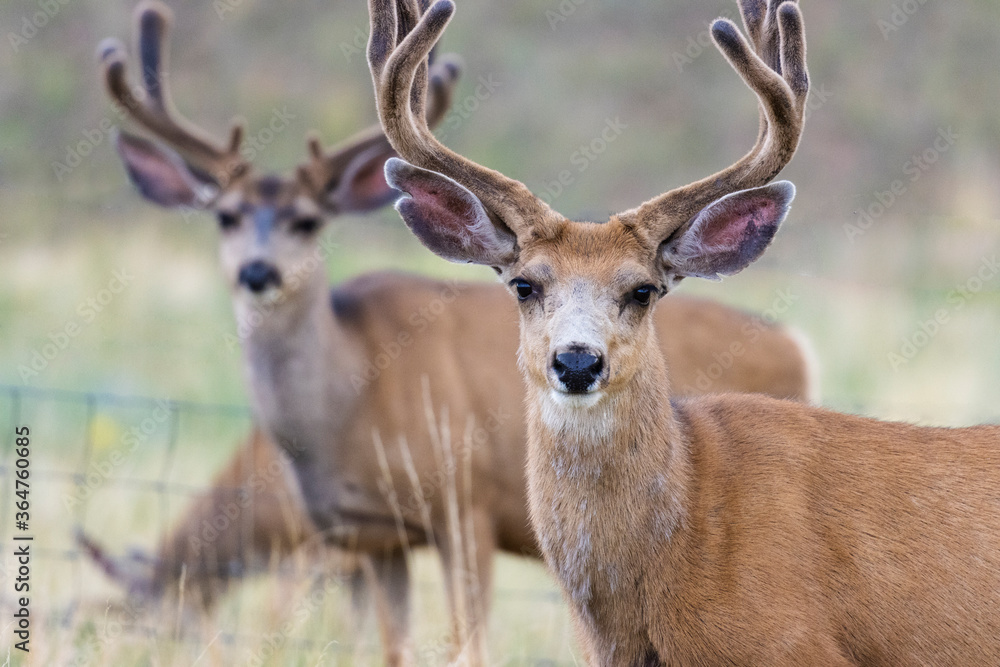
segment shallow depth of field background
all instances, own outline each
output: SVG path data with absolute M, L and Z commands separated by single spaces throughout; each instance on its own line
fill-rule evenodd
M 0 4 L 0 385 L 0 450 L 9 471 L 15 421 L 33 428 L 32 654 L 11 651 L 12 664 L 253 665 L 263 638 L 295 613 L 309 585 L 304 579 L 258 578 L 226 599 L 218 615 L 193 633 L 174 632 L 170 614 L 111 637 L 106 606 L 118 591 L 74 552 L 71 529 L 79 521 L 118 552 L 133 544 L 148 549 L 189 498 L 184 494 L 155 492 L 157 481 L 203 486 L 248 430 L 249 416 L 228 294 L 216 265 L 214 220 L 153 209 L 130 188 L 103 129 L 120 123 L 99 85 L 94 50 L 104 36 L 130 39 L 132 1 L 56 0 Z M 884 418 L 950 426 L 1000 420 L 1000 85 L 1000 5 L 992 0 L 825 3 L 803 0 L 813 93 L 801 149 L 783 175 L 799 188 L 793 211 L 773 247 L 755 267 L 720 284 L 684 284 L 683 289 L 756 311 L 774 310 L 811 339 L 820 362 L 823 405 Z M 733 0 L 568 0 L 495 2 L 462 0 L 441 47 L 465 58 L 464 78 L 441 135 L 453 149 L 523 181 L 570 217 L 597 219 L 729 165 L 752 145 L 757 127 L 756 100 L 707 39 L 708 20 L 739 15 Z M 235 113 L 245 117 L 252 136 L 279 111 L 293 117 L 255 161 L 262 170 L 288 170 L 304 157 L 304 134 L 314 128 L 331 144 L 375 121 L 364 51 L 368 18 L 363 0 L 170 2 L 177 13 L 171 82 L 177 107 L 199 124 L 221 133 Z M 573 664 L 574 644 L 556 591 L 540 565 L 505 556 L 499 563 L 490 652 L 496 664 Z M 488 281 L 491 272 L 445 264 L 420 247 L 390 209 L 371 216 L 339 218 L 326 232 L 337 248 L 327 264 L 332 283 L 364 271 L 388 268 Z M 362 637 L 350 635 L 343 595 L 330 595 L 264 663 L 314 665 L 379 662 L 372 623 Z M 68 508 L 64 500 L 89 461 L 122 448 L 123 433 L 149 415 L 150 407 L 129 397 L 167 398 L 192 404 L 107 479 L 84 506 Z M 439 664 L 446 622 L 435 559 L 419 556 L 414 617 L 416 652 L 422 664 Z M 0 498 L 5 570 L 0 575 L 1 649 L 11 646 L 11 498 Z M 609 120 L 623 128 L 591 161 L 575 152 L 600 136 Z M 108 287 L 117 271 L 132 278 L 94 314 L 82 305 Z M 571 182 L 560 191 L 553 185 L 565 169 Z M 8 473 L 0 493 L 13 497 Z

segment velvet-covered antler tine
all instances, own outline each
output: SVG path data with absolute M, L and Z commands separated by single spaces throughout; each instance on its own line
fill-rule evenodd
M 428 65 L 434 49 L 433 44 L 426 56 L 416 65 L 410 90 L 410 113 L 416 118 L 421 118 L 425 116 L 428 70 Z M 427 8 L 426 0 L 409 0 L 397 0 L 399 15 L 397 39 L 400 40 L 410 34 Z
M 239 149 L 243 134 L 242 126 L 235 123 L 225 144 L 218 145 L 203 131 L 182 117 L 172 105 L 167 84 L 167 43 L 172 17 L 169 8 L 157 1 L 146 1 L 136 8 L 137 49 L 142 65 L 143 100 L 138 99 L 127 79 L 127 57 L 120 43 L 113 40 L 104 41 L 99 49 L 105 82 L 110 96 L 123 107 L 126 114 L 139 125 L 176 150 L 198 172 L 221 186 L 248 171 L 249 165 L 242 159 Z
M 461 66 L 457 57 L 446 54 L 436 61 L 430 64 L 428 76 L 427 105 L 425 116 L 427 125 L 432 130 L 443 121 L 452 104 L 455 88 L 461 73 Z
M 450 20 L 455 8 L 452 0 L 438 0 L 431 5 L 411 30 L 409 24 L 417 0 L 369 0 L 372 25 L 368 53 L 380 119 L 387 136 L 395 149 L 403 159 L 418 167 L 435 171 L 456 181 L 476 195 L 491 214 L 516 233 L 530 228 L 534 221 L 547 217 L 550 213 L 548 206 L 532 194 L 524 184 L 473 162 L 455 153 L 438 142 L 431 133 L 420 105 L 420 95 L 414 95 L 413 89 L 421 80 L 420 72 L 426 67 L 426 59 Z
M 755 33 L 759 35 L 752 46 L 731 21 L 718 18 L 711 28 L 717 46 L 744 81 L 758 96 L 761 115 L 761 129 L 754 147 L 741 159 L 731 166 L 709 177 L 659 196 L 626 213 L 661 237 L 681 227 L 706 205 L 728 193 L 763 185 L 772 180 L 790 160 L 796 150 L 804 124 L 804 114 L 809 85 L 804 29 L 800 10 L 793 0 L 769 0 L 765 9 L 762 0 L 745 0 L 740 4 L 745 25 L 752 38 Z
M 300 178 L 305 179 L 316 192 L 324 192 L 333 188 L 340 179 L 351 162 L 360 155 L 380 145 L 390 145 L 380 125 L 374 125 L 329 149 L 325 149 L 317 135 L 311 135 L 308 140 L 309 160 L 299 167 Z M 431 130 L 442 121 L 450 108 L 455 88 L 462 71 L 457 56 L 445 55 L 431 66 L 427 82 L 426 122 Z
M 751 41 L 754 45 L 759 46 L 763 40 L 763 30 L 768 8 L 767 0 L 743 0 L 740 4 L 741 14 L 746 32 Z

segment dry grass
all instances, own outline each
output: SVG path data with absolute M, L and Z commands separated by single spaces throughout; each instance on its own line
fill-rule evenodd
M 183 599 L 167 599 L 161 608 L 138 610 L 88 560 L 72 557 L 71 533 L 76 519 L 60 502 L 71 483 L 49 478 L 44 472 L 59 467 L 52 458 L 41 453 L 32 463 L 38 474 L 33 487 L 35 554 L 32 564 L 32 652 L 26 656 L 13 651 L 11 664 L 20 665 L 345 665 L 382 663 L 379 639 L 371 612 L 366 619 L 354 618 L 347 584 L 339 579 L 317 576 L 316 564 L 294 557 L 247 581 L 226 597 L 214 614 L 196 619 L 182 615 Z M 573 661 L 568 623 L 554 587 L 538 563 L 502 556 L 497 567 L 499 586 L 489 637 L 495 658 L 505 664 L 532 664 L 537 657 L 568 663 Z M 452 636 L 439 561 L 427 548 L 411 552 L 413 579 L 413 650 L 420 664 L 443 664 L 458 646 L 466 646 L 470 637 Z M 134 490 L 121 487 L 122 478 L 113 478 L 90 498 L 87 515 L 89 525 L 104 528 L 97 535 L 117 552 L 129 544 L 152 545 L 159 530 L 157 494 L 148 489 Z M 200 476 L 200 467 L 190 458 L 182 468 L 192 476 Z M 11 601 L 5 590 L 2 613 L 9 617 Z M 12 644 L 9 625 L 0 636 L 5 645 Z M 166 513 L 173 514 L 186 503 L 181 498 Z M 8 573 L 14 563 L 6 558 Z

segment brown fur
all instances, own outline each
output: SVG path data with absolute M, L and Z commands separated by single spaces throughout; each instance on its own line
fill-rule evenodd
M 1000 427 L 947 430 L 888 424 L 759 397 L 724 395 L 671 402 L 666 367 L 656 349 L 658 336 L 650 310 L 621 318 L 612 297 L 623 268 L 637 272 L 636 282 L 656 280 L 656 250 L 617 219 L 606 224 L 566 223 L 557 238 L 521 248 L 519 261 L 504 270 L 504 276 L 544 276 L 546 306 L 522 304 L 520 358 L 528 385 L 528 493 L 531 516 L 544 556 L 564 587 L 589 654 L 599 665 L 647 664 L 654 653 L 663 664 L 877 664 L 995 664 L 1000 658 L 1000 617 L 993 612 L 1000 600 Z M 554 403 L 548 369 L 553 313 L 588 286 L 595 289 L 610 370 L 597 403 L 583 407 Z M 672 302 L 668 298 L 656 312 L 657 320 Z

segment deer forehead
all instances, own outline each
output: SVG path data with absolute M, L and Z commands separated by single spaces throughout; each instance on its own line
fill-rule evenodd
M 578 289 L 585 284 L 599 293 L 607 292 L 616 294 L 619 290 L 633 288 L 643 283 L 658 283 L 657 252 L 641 235 L 615 218 L 607 222 L 599 223 L 564 221 L 548 238 L 530 240 L 524 244 L 520 253 L 520 271 L 525 279 L 545 284 L 552 288 Z
M 306 192 L 298 181 L 274 176 L 264 176 L 245 180 L 237 186 L 221 194 L 216 203 L 216 209 L 237 213 L 246 214 L 265 207 L 274 209 L 279 217 L 290 217 L 319 216 L 323 213 L 315 199 Z

